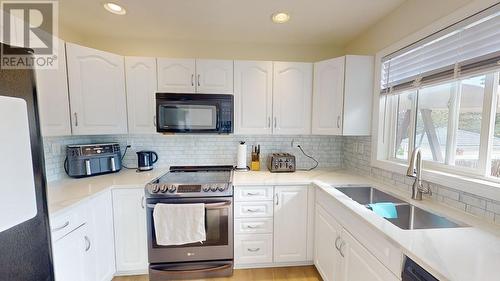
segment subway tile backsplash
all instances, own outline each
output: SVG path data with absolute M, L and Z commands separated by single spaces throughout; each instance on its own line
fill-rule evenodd
M 45 137 L 44 144 L 47 181 L 53 181 L 66 177 L 63 166 L 66 144 L 116 142 L 121 144 L 123 154 L 126 144 L 133 146 L 128 151 L 124 159 L 124 164 L 128 167 L 136 167 L 136 151 L 143 150 L 155 150 L 159 155 L 157 166 L 184 165 L 235 165 L 237 146 L 240 140 L 247 142 L 248 148 L 248 162 L 250 158 L 251 144 L 261 144 L 261 170 L 266 169 L 266 163 L 267 155 L 274 152 L 291 152 L 297 157 L 297 168 L 302 169 L 312 167 L 314 162 L 302 154 L 299 149 L 291 146 L 292 140 L 301 145 L 306 152 L 318 160 L 320 168 L 346 168 L 362 175 L 369 176 L 381 182 L 390 184 L 405 192 L 410 193 L 413 180 L 403 175 L 370 166 L 371 150 L 371 137 L 309 136 L 252 136 L 230 135 L 155 135 L 123 135 L 87 136 Z M 430 182 L 423 183 L 429 185 L 433 193 L 430 199 L 499 224 L 500 224 L 500 202 Z
M 302 154 L 298 148 L 292 148 L 291 144 L 292 140 L 301 145 L 304 151 L 319 161 L 319 167 L 326 168 L 340 168 L 342 164 L 342 137 L 334 136 L 253 136 L 231 135 L 161 135 L 122 135 L 94 136 L 44 137 L 44 143 L 47 181 L 57 180 L 66 177 L 63 167 L 66 145 L 80 143 L 92 143 L 115 142 L 120 143 L 123 153 L 127 144 L 131 145 L 124 159 L 123 163 L 128 167 L 136 167 L 136 151 L 145 150 L 153 150 L 159 154 L 159 160 L 156 166 L 186 165 L 236 165 L 237 148 L 239 141 L 245 141 L 248 146 L 248 161 L 250 161 L 251 145 L 261 144 L 261 169 L 265 169 L 267 155 L 274 152 L 289 152 L 296 156 L 298 169 L 313 167 L 314 162 Z
M 371 137 L 343 137 L 343 167 L 354 171 L 360 174 L 374 178 L 382 182 L 390 184 L 406 192 L 410 193 L 414 180 L 403 175 L 384 170 L 370 166 L 371 150 Z M 471 214 L 478 216 L 495 223 L 500 224 L 500 202 L 444 186 L 430 182 L 424 181 L 424 184 L 430 186 L 433 193 L 432 197 L 426 196 L 426 200 L 433 200 Z

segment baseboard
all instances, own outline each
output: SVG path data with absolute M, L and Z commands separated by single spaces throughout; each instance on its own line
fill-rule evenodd
M 305 266 L 314 265 L 314 261 L 304 261 L 302 262 L 291 262 L 279 263 L 275 263 L 245 264 L 236 264 L 234 265 L 234 269 L 242 269 L 263 268 L 283 267 L 300 266 Z
M 114 276 L 122 276 L 139 275 L 145 275 L 149 273 L 148 270 L 149 269 L 141 269 L 143 270 L 138 270 L 122 271 L 116 272 Z

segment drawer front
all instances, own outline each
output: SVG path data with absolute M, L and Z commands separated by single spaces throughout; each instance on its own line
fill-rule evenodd
M 234 210 L 235 214 L 235 218 L 246 218 L 269 217 L 273 217 L 273 201 L 264 201 L 262 202 L 236 202 Z
M 56 215 L 52 217 L 50 217 L 49 222 L 51 231 L 52 241 L 56 241 L 63 237 L 69 233 L 85 223 L 86 221 L 84 208 L 79 203 L 79 205 L 64 212 Z
M 234 224 L 234 230 L 235 234 L 254 234 L 273 233 L 273 218 L 246 218 L 242 219 L 235 219 Z
M 260 201 L 273 200 L 273 186 L 252 186 L 238 187 L 239 186 L 235 187 L 235 192 L 234 197 L 236 202 L 241 201 Z
M 238 264 L 266 263 L 271 263 L 272 261 L 273 238 L 272 234 L 257 234 L 245 235 L 241 234 L 239 235 L 235 235 L 235 263 Z

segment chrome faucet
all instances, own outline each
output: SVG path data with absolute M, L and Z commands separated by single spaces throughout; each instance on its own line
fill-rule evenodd
M 422 195 L 427 194 L 432 195 L 432 192 L 429 186 L 424 187 L 422 183 L 422 151 L 420 147 L 414 149 L 412 154 L 407 172 L 408 177 L 416 178 L 412 188 L 412 199 L 417 200 L 422 200 Z

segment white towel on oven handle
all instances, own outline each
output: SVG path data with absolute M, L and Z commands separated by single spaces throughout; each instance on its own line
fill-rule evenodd
M 156 239 L 156 244 L 161 246 L 182 245 L 191 243 L 202 242 L 206 240 L 205 221 L 205 204 L 201 203 L 187 204 L 169 204 L 157 203 L 154 208 L 153 215 Z

